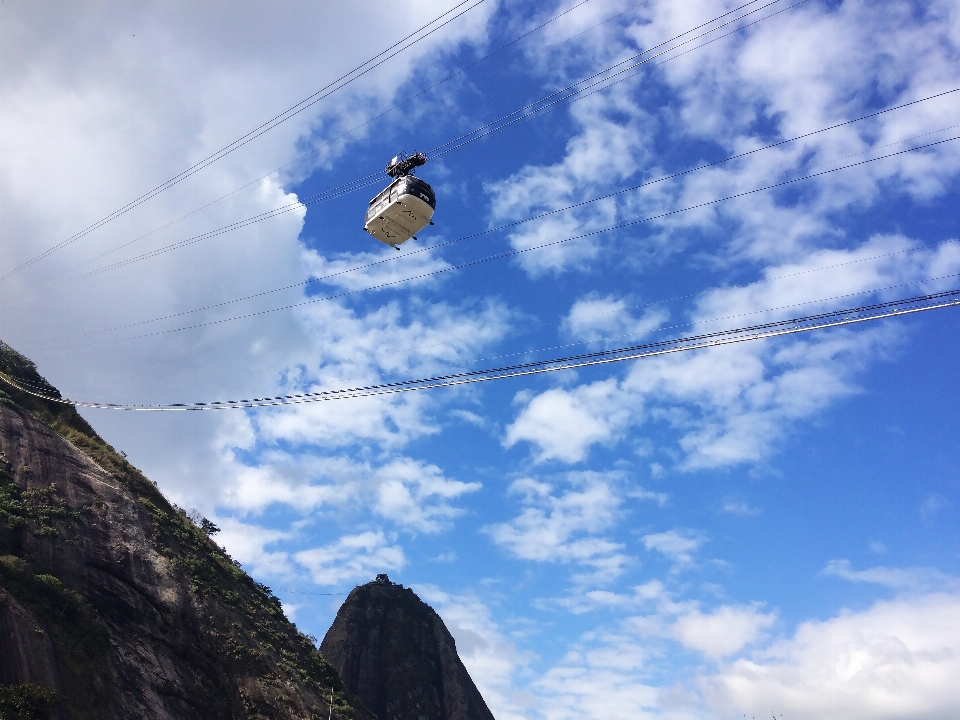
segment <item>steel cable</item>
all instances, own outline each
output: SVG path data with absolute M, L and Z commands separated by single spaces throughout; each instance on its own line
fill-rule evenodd
M 161 404 L 123 404 L 88 402 L 46 395 L 29 390 L 7 375 L 0 372 L 0 379 L 20 391 L 49 402 L 90 408 L 141 411 L 190 411 L 268 407 L 377 396 L 479 383 L 647 358 L 838 327 L 950 307 L 960 307 L 960 288 L 947 291 L 782 320 L 623 347 L 507 366 L 357 387 L 261 398 L 206 402 Z
M 610 86 L 602 87 L 585 94 L 573 93 L 531 112 L 520 116 L 511 121 L 463 142 L 459 141 L 497 125 L 503 121 L 542 103 L 605 73 L 658 48 L 668 44 L 693 32 L 759 1 L 752 1 L 672 38 L 601 71 L 570 86 L 522 108 L 444 144 L 432 150 L 427 154 L 438 157 L 462 148 L 474 142 L 501 131 L 524 119 L 537 116 L 542 110 L 544 113 L 552 111 L 560 103 L 567 101 L 571 103 L 600 91 Z M 173 250 L 244 227 L 250 224 L 275 217 L 284 213 L 294 211 L 303 205 L 335 199 L 351 192 L 373 185 L 380 181 L 381 173 L 377 172 L 342 184 L 305 199 L 260 214 L 251 218 L 216 229 L 187 240 L 177 242 L 114 264 L 71 278 L 71 280 L 87 277 L 117 268 Z M 687 40 L 679 45 L 664 51 L 611 76 L 583 88 L 588 89 L 619 75 L 665 53 L 671 52 L 681 46 L 693 41 L 729 24 L 734 23 L 746 16 L 782 1 L 774 0 L 765 5 L 719 26 Z M 156 232 L 167 227 L 192 214 L 240 190 L 239 189 L 220 198 L 157 229 L 138 237 L 94 258 L 83 263 L 77 267 L 82 267 L 87 264 L 135 243 Z M 418 94 L 406 100 L 381 114 L 350 130 L 328 142 L 333 142 L 413 99 L 423 93 Z M 546 25 L 564 14 L 564 12 L 522 36 L 518 40 Z M 802 0 L 767 17 L 771 17 L 808 1 Z M 479 60 L 436 84 L 438 85 L 486 58 Z M 436 153 L 441 149 L 453 143 L 460 143 L 455 147 Z M 516 39 L 487 56 L 493 55 L 516 41 Z M 258 182 L 277 171 L 274 170 L 253 183 Z M 293 161 L 294 162 L 315 151 L 311 150 Z M 713 42 L 733 33 L 728 33 L 709 42 Z M 762 18 L 747 26 L 755 24 L 768 18 Z M 691 51 L 703 46 L 711 43 L 704 43 L 704 45 L 698 46 Z M 738 32 L 744 28 L 740 28 L 732 32 Z M 657 62 L 654 66 L 662 64 Z
M 882 110 L 856 118 L 708 163 L 703 163 L 694 167 L 584 201 L 441 243 L 397 255 L 372 263 L 318 278 L 313 278 L 294 284 L 218 304 L 185 312 L 194 312 L 304 285 L 387 262 L 392 262 L 412 255 L 506 229 L 613 197 L 752 155 L 767 150 L 887 113 L 958 92 L 959 87 Z M 172 244 L 71 278 L 67 282 L 86 278 L 144 260 L 254 224 L 261 221 L 323 200 L 320 194 L 303 200 Z M 843 157 L 824 162 L 836 162 L 847 158 Z
M 332 144 L 397 109 L 491 57 L 590 1 L 583 1 L 560 13 L 477 60 L 449 75 L 425 89 L 394 105 L 377 115 L 296 157 L 292 160 L 244 185 L 158 227 L 78 265 L 74 269 L 79 269 L 95 261 L 136 243 L 189 217 L 268 178 L 272 175 Z M 365 188 L 382 181 L 382 172 L 376 172 L 328 189 L 311 197 L 278 209 L 292 210 L 311 199 L 320 202 L 334 199 L 347 193 Z M 256 217 L 270 217 L 273 210 Z M 623 14 L 619 13 L 604 22 L 611 20 Z
M 390 55 L 383 56 L 472 0 L 463 0 L 455 6 L 362 64 L 256 128 L 194 164 L 185 170 L 70 237 L 0 276 L 3 279 L 43 259 L 119 217 L 219 160 L 346 86 L 463 15 L 486 1 L 476 0 L 474 4 Z M 382 59 L 370 66 L 378 58 Z
M 138 335 L 119 339 L 125 341 L 216 325 L 292 309 L 422 279 L 496 260 L 503 259 L 554 246 L 645 223 L 774 189 L 901 155 L 940 145 L 960 139 L 960 135 L 950 138 L 895 152 L 869 159 L 752 189 L 685 207 L 623 222 L 604 228 L 534 246 L 502 252 L 413 276 L 381 283 L 371 286 L 310 299 L 278 307 L 176 328 Z M 56 339 L 57 341 L 90 336 L 134 327 L 184 315 L 196 311 L 186 311 L 153 319 L 140 321 L 102 330 L 94 331 Z M 222 306 L 229 303 L 222 303 L 208 308 Z

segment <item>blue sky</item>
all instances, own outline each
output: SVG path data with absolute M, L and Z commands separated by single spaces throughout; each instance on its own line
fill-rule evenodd
M 69 397 L 114 402 L 174 402 L 279 394 L 419 377 L 656 340 L 955 288 L 960 270 L 957 205 L 960 139 L 858 165 L 782 187 L 541 248 L 535 247 L 960 135 L 960 93 L 950 94 L 450 246 L 443 243 L 960 87 L 960 7 L 954 2 L 756 2 L 696 32 L 706 34 L 603 90 L 432 160 L 418 172 L 438 193 L 436 224 L 396 254 L 361 231 L 366 202 L 384 182 L 143 260 L 137 256 L 376 173 L 397 151 L 427 151 L 736 8 L 720 2 L 484 2 L 391 61 L 134 211 L 3 280 L 0 332 Z M 960 558 L 958 554 L 958 315 L 949 309 L 906 318 L 663 357 L 422 393 L 221 413 L 83 413 L 178 503 L 216 520 L 228 551 L 278 595 L 300 628 L 322 638 L 345 591 L 381 572 L 415 589 L 444 616 L 468 668 L 498 718 L 756 717 L 948 718 L 960 708 Z M 3 3 L 0 268 L 9 271 L 256 126 L 454 5 L 408 0 L 388 3 L 183 4 Z M 428 92 L 419 92 L 568 9 L 560 18 Z M 444 269 L 495 254 L 526 251 L 446 273 Z M 201 311 L 194 309 L 288 286 L 283 290 Z M 411 96 L 415 99 L 346 135 L 339 136 Z M 78 277 L 126 259 L 134 263 Z

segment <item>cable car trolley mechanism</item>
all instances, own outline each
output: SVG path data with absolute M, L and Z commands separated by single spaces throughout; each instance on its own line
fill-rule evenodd
M 385 171 L 394 181 L 370 201 L 365 218 L 364 230 L 380 241 L 397 249 L 410 238 L 416 239 L 416 234 L 429 224 L 433 224 L 432 219 L 436 205 L 435 193 L 429 184 L 413 175 L 414 169 L 427 163 L 427 158 L 422 152 L 409 155 L 399 154 L 386 166 Z

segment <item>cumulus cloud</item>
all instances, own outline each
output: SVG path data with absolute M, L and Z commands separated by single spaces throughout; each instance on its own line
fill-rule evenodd
M 224 507 L 246 514 L 258 513 L 275 504 L 283 505 L 305 514 L 315 510 L 335 510 L 342 517 L 359 518 L 365 512 L 370 512 L 400 528 L 415 532 L 435 533 L 447 528 L 451 520 L 463 513 L 452 502 L 480 489 L 480 482 L 468 483 L 446 477 L 438 466 L 403 456 L 394 457 L 382 463 L 306 454 L 297 456 L 276 452 L 264 455 L 256 467 L 237 466 L 235 485 L 223 494 Z
M 829 620 L 802 622 L 792 637 L 780 640 L 751 657 L 737 660 L 702 681 L 706 703 L 719 714 L 747 713 L 760 715 L 774 709 L 788 717 L 804 720 L 834 716 L 860 720 L 882 720 L 906 717 L 919 717 L 945 720 L 955 715 L 960 702 L 960 690 L 953 680 L 960 672 L 960 657 L 955 650 L 960 644 L 960 599 L 956 595 L 940 593 L 877 603 L 863 612 L 846 612 Z
M 815 416 L 832 403 L 859 391 L 852 378 L 862 366 L 897 343 L 894 328 L 877 327 L 859 332 L 841 330 L 812 337 L 797 337 L 646 359 L 629 365 L 622 381 L 610 379 L 573 387 L 554 388 L 534 396 L 520 395 L 521 410 L 507 430 L 506 443 L 509 447 L 523 440 L 536 446 L 538 461 L 580 462 L 593 444 L 612 445 L 630 429 L 648 422 L 664 422 L 681 432 L 678 445 L 686 455 L 680 467 L 690 470 L 762 461 L 772 453 L 788 429 L 798 421 Z M 696 334 L 856 305 L 871 297 L 886 298 L 944 288 L 960 270 L 960 244 L 951 240 L 929 250 L 901 236 L 877 236 L 851 250 L 819 250 L 799 260 L 767 268 L 764 279 L 738 287 L 710 290 L 698 299 L 684 333 Z M 622 309 L 618 300 L 589 300 L 617 313 Z
M 379 252 L 338 253 L 330 260 L 315 250 L 304 250 L 303 261 L 310 275 L 325 284 L 349 291 L 361 290 L 383 285 L 394 289 L 402 280 L 404 287 L 416 287 L 436 283 L 443 280 L 445 276 L 435 274 L 450 267 L 449 263 L 429 252 L 422 252 L 406 257 L 397 255 L 396 250 L 385 248 Z
M 287 551 L 267 550 L 266 546 L 271 545 L 279 541 L 291 539 L 292 535 L 291 531 L 281 531 L 227 517 L 228 518 L 216 518 L 216 524 L 222 529 L 215 539 L 226 548 L 233 558 L 242 564 L 247 571 L 261 577 L 289 578 L 297 573 Z
M 735 515 L 746 517 L 757 515 L 761 512 L 758 508 L 753 507 L 748 503 L 744 501 L 732 498 L 725 498 L 722 504 L 722 508 L 723 512 Z
M 610 295 L 602 296 L 595 292 L 575 301 L 563 322 L 563 328 L 570 336 L 579 340 L 594 342 L 606 339 L 638 338 L 656 329 L 670 316 L 664 308 L 649 308 L 638 318 L 633 316 L 625 299 Z
M 222 3 L 182 6 L 150 1 L 118 9 L 89 4 L 26 5 L 4 9 L 2 91 L 4 99 L 0 193 L 4 206 L 0 265 L 7 271 L 184 169 L 365 60 L 390 37 L 399 37 L 449 9 L 448 2 L 389 3 L 371 17 L 357 15 L 352 4 L 229 7 L 232 21 L 223 24 Z M 174 329 L 185 324 L 211 323 L 264 306 L 264 299 L 233 304 L 75 343 L 69 351 L 53 339 L 168 315 L 298 282 L 312 268 L 299 240 L 305 208 L 86 281 L 63 283 L 62 275 L 253 180 L 390 105 L 398 89 L 419 69 L 421 59 L 485 40 L 487 23 L 497 4 L 487 2 L 358 81 L 112 223 L 3 282 L 3 298 L 3 338 L 38 361 L 49 378 L 70 394 L 131 402 L 186 401 L 276 394 L 282 370 L 308 364 L 314 353 L 314 329 L 290 312 L 117 343 L 119 337 Z M 210 506 L 234 467 L 221 453 L 218 438 L 234 421 L 222 415 L 171 422 L 162 418 L 100 416 L 95 420 L 99 432 L 121 447 L 169 493 L 192 504 Z M 367 131 L 361 131 L 87 267 L 125 258 L 297 201 L 286 188 L 330 162 Z M 424 433 L 430 426 L 401 406 L 392 413 Z M 384 436 L 371 420 L 357 423 L 358 432 Z M 303 297 L 294 289 L 277 295 L 280 305 Z M 325 51 L 303 54 L 303 47 L 316 47 L 318 37 Z
M 861 612 L 844 611 L 831 619 L 803 621 L 789 637 L 768 638 L 778 617 L 776 612 L 763 613 L 757 605 L 724 605 L 705 612 L 700 607 L 670 606 L 669 595 L 656 583 L 634 593 L 633 602 L 652 601 L 660 606 L 654 615 L 629 617 L 616 627 L 592 631 L 571 647 L 566 656 L 529 685 L 545 718 L 626 718 L 652 716 L 721 718 L 744 714 L 759 718 L 772 710 L 779 716 L 808 720 L 836 716 L 858 720 L 891 720 L 904 717 L 953 718 L 960 696 L 953 679 L 960 668 L 956 648 L 960 643 L 960 598 L 954 594 L 936 593 L 879 602 Z M 670 688 L 651 682 L 651 672 L 666 649 L 657 640 L 676 641 L 720 663 Z M 722 660 L 727 653 L 740 654 L 732 660 Z
M 322 547 L 299 551 L 294 554 L 294 559 L 310 572 L 313 582 L 319 585 L 334 586 L 347 582 L 363 579 L 368 579 L 379 573 L 402 569 L 407 561 L 402 548 L 396 545 L 391 545 L 382 531 L 367 531 L 354 535 L 347 535 L 340 538 L 334 543 Z
M 450 506 L 447 502 L 478 490 L 482 487 L 479 482 L 467 483 L 445 478 L 438 467 L 417 462 L 405 457 L 393 461 L 378 471 L 378 485 L 374 511 L 400 525 L 426 532 L 436 532 L 454 517 L 461 514 L 462 510 Z
M 687 647 L 698 651 L 710 658 L 718 659 L 740 651 L 744 646 L 756 642 L 762 635 L 763 631 L 773 625 L 777 618 L 776 613 L 761 613 L 756 606 L 735 607 L 731 606 L 723 606 L 710 613 L 704 614 L 698 610 L 679 616 L 669 629 L 671 636 Z
M 664 64 L 660 78 L 683 97 L 682 120 L 690 136 L 715 142 L 732 154 L 764 144 L 750 127 L 759 120 L 770 120 L 784 139 L 868 113 L 878 102 L 882 107 L 920 98 L 954 87 L 958 69 L 955 53 L 945 49 L 958 44 L 949 19 L 956 11 L 949 3 L 932 3 L 924 13 L 915 13 L 909 2 L 894 2 L 880 15 L 866 2 L 850 2 L 834 7 L 807 4 L 736 36 Z M 695 213 L 674 217 L 664 224 L 672 229 L 711 229 L 728 220 L 741 229 L 730 245 L 752 257 L 776 260 L 804 250 L 832 233 L 826 215 L 853 203 L 865 206 L 876 201 L 881 183 L 895 177 L 907 191 L 923 198 L 942 191 L 944 178 L 954 176 L 960 163 L 960 149 L 949 143 L 925 153 L 911 154 L 816 179 L 800 208 L 779 205 L 772 196 L 753 196 Z M 948 100 L 920 104 L 905 110 L 753 155 L 737 164 L 699 173 L 674 186 L 678 206 L 720 197 L 736 189 L 802 168 L 805 160 L 813 164 L 952 125 Z M 643 46 L 682 31 L 710 12 L 699 3 L 672 6 L 660 2 L 645 9 L 646 21 L 634 24 L 629 32 Z M 782 61 L 769 63 L 774 54 Z
M 701 533 L 684 530 L 671 530 L 665 532 L 649 534 L 642 537 L 642 541 L 647 550 L 653 550 L 664 555 L 675 563 L 675 568 L 680 568 L 692 565 L 694 561 L 693 554 L 702 547 L 706 540 Z
M 529 449 L 533 463 L 584 463 L 596 447 L 632 446 L 655 475 L 766 462 L 793 428 L 860 390 L 857 375 L 902 340 L 902 328 L 875 326 L 640 362 L 596 377 L 517 394 L 514 416 L 503 421 L 492 408 L 452 409 L 464 395 L 418 395 L 220 415 L 96 417 L 96 426 L 183 504 L 200 506 L 223 527 L 222 542 L 260 574 L 309 573 L 317 583 L 337 585 L 416 565 L 395 534 L 439 533 L 452 527 L 480 483 L 463 481 L 421 442 L 439 435 L 448 416 L 503 430 L 504 447 Z M 934 569 L 881 567 L 857 569 L 842 559 L 829 563 L 825 575 L 905 594 L 896 601 L 803 624 L 792 636 L 773 640 L 778 613 L 746 597 L 718 605 L 683 597 L 677 573 L 627 589 L 613 584 L 636 559 L 615 531 L 629 499 L 665 505 L 667 494 L 629 487 L 611 473 L 518 479 L 511 488 L 516 510 L 480 521 L 499 550 L 528 562 L 571 566 L 571 594 L 551 604 L 577 613 L 587 631 L 541 673 L 494 606 L 498 596 L 423 590 L 448 621 L 465 661 L 499 717 L 598 718 L 681 717 L 779 712 L 791 717 L 951 717 L 956 706 L 956 597 L 917 594 L 954 586 Z M 42 361 L 44 372 L 70 393 L 116 401 L 185 400 L 314 390 L 459 367 L 508 336 L 512 314 L 487 286 L 487 298 L 430 300 L 435 288 L 452 294 L 451 273 L 409 283 L 421 300 L 379 292 L 381 307 L 368 311 L 328 300 L 264 318 L 118 342 L 69 350 L 49 339 L 172 313 L 271 288 L 379 261 L 394 251 L 347 253 L 305 250 L 299 239 L 305 209 L 185 249 L 90 282 L 41 284 L 263 174 L 305 149 L 387 107 L 405 82 L 445 72 L 444 54 L 484 43 L 493 1 L 412 52 L 169 193 L 3 285 L 3 337 Z M 391 1 L 371 15 L 338 0 L 318 7 L 244 5 L 224 24 L 218 2 L 184 9 L 155 1 L 126 6 L 22 4 L 4 10 L 0 190 L 3 207 L 0 265 L 9 268 L 90 222 L 261 122 L 265 108 L 282 108 L 368 57 L 373 48 L 449 8 L 450 3 Z M 957 86 L 957 4 L 945 1 L 846 2 L 811 3 L 570 106 L 573 136 L 544 138 L 566 148 L 542 161 L 511 157 L 510 176 L 485 175 L 490 224 L 528 217 L 660 176 L 682 164 L 738 152 Z M 698 332 L 946 287 L 943 277 L 960 271 L 960 244 L 931 247 L 898 234 L 866 238 L 849 214 L 872 212 L 894 193 L 921 201 L 940 198 L 960 167 L 960 142 L 821 177 L 784 194 L 763 194 L 516 256 L 521 273 L 545 285 L 562 277 L 570 306 L 559 327 L 563 338 L 580 342 L 666 330 L 667 311 L 631 308 L 664 284 L 651 271 L 666 267 L 723 284 L 668 315 Z M 506 239 L 516 251 L 835 164 L 841 157 L 868 159 L 954 124 L 954 95 L 520 226 Z M 641 3 L 589 3 L 525 42 L 524 93 L 537 80 L 552 88 L 688 29 L 723 10 L 706 1 Z M 346 139 L 117 254 L 118 259 L 298 200 L 288 188 L 350 147 Z M 325 287 L 346 291 L 448 267 L 436 250 L 325 279 Z M 641 535 L 642 559 L 665 558 L 677 571 L 695 567 L 707 534 L 678 529 Z M 711 661 L 701 684 L 660 682 L 692 652 Z M 551 50 L 547 46 L 628 7 L 624 19 Z M 212 323 L 263 305 L 250 301 L 188 316 Z M 280 531 L 256 524 L 270 508 L 298 519 Z M 346 525 L 304 549 L 302 528 L 334 524 Z M 461 121 L 483 103 L 427 106 Z M 917 511 L 931 523 L 948 501 L 930 494 Z M 745 516 L 753 507 L 727 497 L 722 509 Z M 584 616 L 597 610 L 616 614 L 605 629 Z M 164 321 L 146 329 L 174 330 L 178 322 Z
M 670 62 L 641 82 L 645 89 L 668 87 L 679 104 L 661 112 L 672 123 L 670 142 L 682 137 L 712 143 L 728 154 L 752 150 L 768 141 L 755 128 L 769 125 L 776 138 L 786 138 L 954 87 L 958 74 L 955 6 L 933 2 L 918 14 L 909 2 L 896 2 L 879 15 L 867 3 L 847 2 L 835 7 L 809 4 Z M 917 199 L 937 196 L 960 168 L 960 144 L 948 144 L 819 178 L 784 203 L 775 195 L 759 195 L 659 221 L 656 226 L 671 239 L 664 245 L 643 242 L 646 250 L 665 256 L 682 247 L 711 256 L 719 267 L 731 267 L 745 259 L 759 267 L 761 279 L 739 288 L 722 288 L 700 297 L 691 313 L 693 332 L 839 307 L 867 299 L 943 288 L 958 271 L 955 241 L 932 250 L 899 236 L 840 237 L 831 216 L 852 206 L 865 209 L 879 197 L 883 184 L 893 182 Z M 624 381 L 593 405 L 583 396 L 601 386 L 553 389 L 529 399 L 508 431 L 507 445 L 530 441 L 539 460 L 582 461 L 593 444 L 614 444 L 630 427 L 654 420 L 674 426 L 681 434 L 682 467 L 689 470 L 764 461 L 796 422 L 815 416 L 841 398 L 857 392 L 855 372 L 895 343 L 893 331 L 875 330 L 747 348 L 728 349 L 635 364 Z M 673 208 L 708 200 L 773 179 L 782 179 L 841 157 L 871 158 L 872 148 L 904 148 L 904 141 L 922 134 L 932 139 L 948 137 L 936 132 L 954 124 L 947 98 L 919 104 L 718 167 L 553 218 L 543 228 L 533 224 L 511 236 L 515 247 L 523 248 L 658 208 Z M 650 180 L 662 172 L 654 163 L 640 170 L 658 123 L 635 97 L 614 89 L 606 100 L 571 111 L 581 130 L 562 161 L 530 166 L 493 186 L 493 218 L 517 217 L 599 194 L 606 175 L 619 180 L 641 172 Z M 605 35 L 606 42 L 593 44 L 586 35 L 577 49 L 600 66 L 618 53 L 655 45 L 709 18 L 716 9 L 703 3 L 657 3 L 642 8 L 623 36 Z M 568 333 L 587 340 L 626 331 L 617 299 L 599 296 L 581 299 L 564 322 Z M 597 238 L 568 251 L 561 246 L 522 255 L 528 273 L 596 270 Z M 612 107 L 624 113 L 620 127 L 641 123 L 630 143 L 600 147 L 590 139 L 603 132 Z M 580 321 L 591 304 L 609 311 L 610 328 L 597 316 L 595 329 Z M 783 62 L 769 63 L 781 48 L 789 48 Z M 566 59 L 559 53 L 553 58 L 565 70 Z M 878 289 L 908 283 L 910 288 Z
M 532 684 L 531 690 L 536 693 L 541 714 L 551 720 L 571 720 L 579 718 L 622 720 L 651 717 L 658 713 L 660 689 L 640 676 L 648 655 L 638 645 L 627 640 L 611 639 L 607 646 L 597 651 L 585 651 L 579 648 L 571 649 L 562 662 L 551 668 Z
M 306 374 L 296 379 L 301 387 L 314 378 L 322 382 L 344 381 L 361 377 L 364 372 L 372 374 L 428 373 L 473 359 L 478 352 L 502 339 L 509 330 L 512 314 L 505 305 L 492 299 L 482 303 L 454 306 L 441 302 L 431 303 L 413 299 L 406 303 L 390 302 L 365 313 L 359 313 L 339 303 L 321 302 L 302 309 L 302 319 L 313 340 L 316 360 L 308 366 Z
M 633 613 L 608 626 L 586 632 L 571 645 L 563 658 L 530 684 L 530 691 L 536 695 L 545 718 L 623 718 L 664 716 L 671 717 L 713 717 L 698 706 L 696 694 L 679 684 L 671 688 L 652 680 L 673 646 L 692 650 L 712 661 L 740 652 L 752 644 L 762 644 L 777 618 L 776 612 L 762 613 L 759 605 L 722 605 L 705 611 L 698 602 L 680 601 L 658 580 L 634 587 L 628 595 L 599 590 L 590 592 L 586 604 L 577 609 L 629 610 Z
M 440 428 L 428 417 L 427 408 L 429 401 L 426 397 L 409 394 L 399 397 L 369 397 L 350 400 L 350 412 L 344 413 L 345 401 L 313 402 L 263 413 L 258 420 L 261 440 L 268 443 L 287 442 L 297 445 L 309 445 L 331 449 L 362 443 L 368 443 L 391 449 L 403 447 L 413 439 L 438 432 Z M 318 392 L 323 386 L 309 386 L 307 392 Z
M 618 439 L 627 426 L 631 410 L 620 406 L 618 383 L 614 380 L 604 380 L 570 390 L 552 389 L 538 395 L 524 406 L 517 418 L 507 429 L 504 445 L 511 447 L 521 441 L 533 442 L 539 449 L 537 459 L 541 462 L 554 459 L 569 463 L 579 462 L 585 458 L 591 445 L 596 443 L 608 444 Z
M 632 176 L 649 154 L 651 137 L 649 115 L 625 98 L 626 88 L 616 86 L 612 93 L 594 96 L 572 107 L 572 116 L 581 127 L 581 133 L 568 143 L 566 156 L 562 162 L 547 167 L 527 166 L 507 179 L 490 184 L 487 189 L 493 196 L 493 219 L 499 221 L 523 218 L 564 207 L 598 194 L 598 189 Z M 609 226 L 617 221 L 617 204 L 612 201 L 599 201 L 573 211 L 568 211 L 526 224 L 510 234 L 511 245 L 518 251 L 549 244 L 545 249 L 519 254 L 518 261 L 525 271 L 533 277 L 589 267 L 600 251 L 601 239 L 596 236 L 556 244 L 552 243 Z
M 585 472 L 569 474 L 566 481 L 573 487 L 561 488 L 549 483 L 528 478 L 518 479 L 511 484 L 510 494 L 522 495 L 523 512 L 511 521 L 490 525 L 483 529 L 496 543 L 522 559 L 553 562 L 572 562 L 592 568 L 592 572 L 576 577 L 581 582 L 607 582 L 618 577 L 629 560 L 622 552 L 624 546 L 603 537 L 603 533 L 611 528 L 620 513 L 621 500 L 618 487 L 620 479 L 616 475 Z

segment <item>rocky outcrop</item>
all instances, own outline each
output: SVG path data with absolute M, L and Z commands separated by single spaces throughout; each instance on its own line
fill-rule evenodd
M 98 720 L 167 719 L 327 718 L 331 689 L 334 718 L 370 719 L 312 643 L 284 618 L 278 599 L 239 568 L 202 528 L 165 500 L 156 487 L 104 442 L 71 407 L 37 399 L 4 385 L 0 390 L 0 708 L 47 703 L 50 718 L 94 718 Z M 58 398 L 29 361 L 0 344 L 0 371 Z
M 321 652 L 333 665 L 349 690 L 382 720 L 494 720 L 492 715 L 457 654 L 454 640 L 438 614 L 409 589 L 389 581 L 386 575 L 379 575 L 377 580 L 354 589 L 343 604 L 321 644 Z

